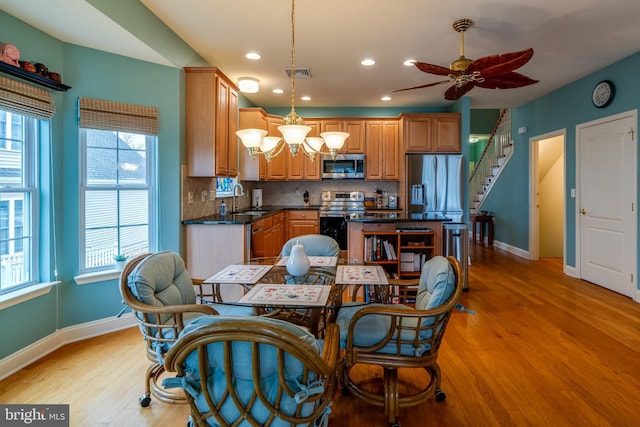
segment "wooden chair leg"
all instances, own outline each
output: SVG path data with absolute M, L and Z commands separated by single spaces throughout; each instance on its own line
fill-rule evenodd
M 384 368 L 384 381 L 385 403 L 385 413 L 391 426 L 399 426 L 397 418 L 399 411 L 398 373 L 397 369 L 393 368 Z

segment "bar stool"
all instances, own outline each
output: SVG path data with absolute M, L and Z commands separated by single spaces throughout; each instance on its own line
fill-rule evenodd
M 487 230 L 487 240 L 489 246 L 493 245 L 493 238 L 494 234 L 493 226 L 494 224 L 492 215 L 484 214 L 474 214 L 470 216 L 472 224 L 472 238 L 474 245 L 476 242 L 476 225 L 479 224 L 480 226 L 479 234 L 480 236 L 480 243 L 483 244 L 485 235 L 485 223 Z

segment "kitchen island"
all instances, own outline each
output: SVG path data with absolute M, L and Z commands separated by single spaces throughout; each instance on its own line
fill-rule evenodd
M 317 218 L 319 206 L 302 207 L 298 206 L 271 206 L 258 209 L 249 209 L 236 213 L 214 214 L 181 221 L 185 228 L 185 260 L 187 269 L 193 277 L 204 279 L 212 275 L 228 265 L 245 262 L 253 257 L 272 256 L 278 255 L 287 238 L 294 235 L 288 228 L 288 221 L 298 225 L 295 231 L 317 232 L 318 222 Z M 309 217 L 307 228 L 299 226 L 306 223 L 298 217 Z M 287 218 L 295 216 L 295 220 Z
M 443 254 L 443 222 L 452 222 L 449 218 L 439 214 L 413 213 L 382 213 L 366 214 L 360 215 L 355 215 L 347 220 L 348 224 L 348 257 L 368 261 L 374 261 L 383 266 L 391 277 L 404 278 L 412 278 L 419 277 L 422 266 L 426 260 L 434 256 Z

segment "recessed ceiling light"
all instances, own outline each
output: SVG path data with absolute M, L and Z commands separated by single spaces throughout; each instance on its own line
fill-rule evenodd
M 273 93 L 278 94 L 283 94 L 284 92 L 284 90 L 279 88 L 276 88 L 272 90 Z
M 251 77 L 241 77 L 238 81 L 238 86 L 241 92 L 246 93 L 257 93 L 259 90 L 259 80 Z
M 470 137 L 469 140 L 470 143 L 475 143 L 479 141 L 479 138 L 477 137 Z
M 385 101 L 390 101 L 392 98 L 389 96 L 384 96 L 380 98 L 382 99 L 380 100 Z
M 311 97 L 309 96 L 302 96 L 301 99 L 303 101 L 310 101 L 311 99 Z
M 255 52 L 250 52 L 244 55 L 248 59 L 253 60 L 257 60 L 261 59 L 261 55 L 259 53 Z
M 365 66 L 371 66 L 375 64 L 375 61 L 372 59 L 365 59 L 361 61 L 361 64 Z

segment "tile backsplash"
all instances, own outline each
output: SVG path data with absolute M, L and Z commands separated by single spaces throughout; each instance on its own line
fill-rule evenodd
M 309 192 L 310 205 L 318 207 L 321 203 L 321 192 L 326 191 L 364 191 L 366 196 L 372 196 L 378 188 L 391 194 L 398 194 L 398 182 L 376 181 L 368 181 L 357 179 L 349 179 L 347 180 L 298 181 L 241 181 L 245 194 L 236 198 L 238 209 L 245 209 L 251 206 L 251 189 L 256 188 L 263 188 L 263 206 L 281 206 L 300 207 L 304 206 L 303 195 L 305 191 Z M 229 213 L 232 208 L 232 197 L 210 199 L 210 192 L 213 191 L 215 196 L 215 178 L 196 178 L 186 176 L 186 167 L 182 169 L 182 219 L 193 219 L 218 213 L 221 202 L 224 199 Z M 193 194 L 193 200 L 189 204 L 189 193 Z M 202 201 L 203 192 L 206 200 Z

